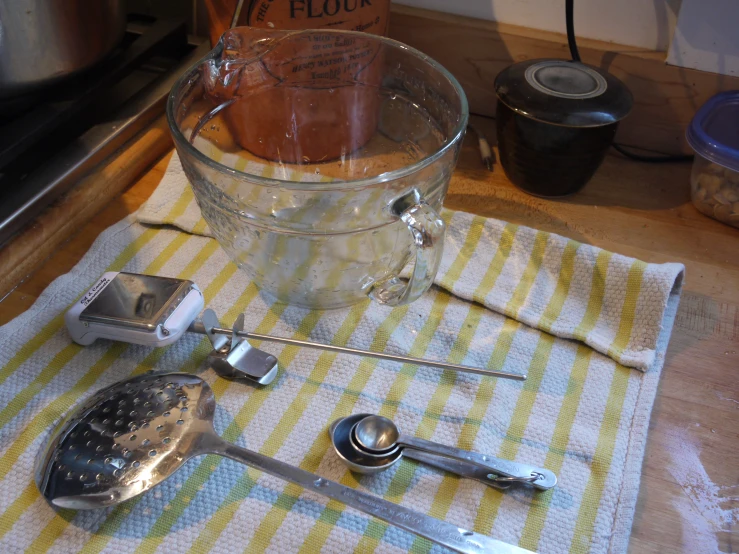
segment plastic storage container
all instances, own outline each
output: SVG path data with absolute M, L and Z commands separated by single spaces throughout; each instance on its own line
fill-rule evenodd
M 739 228 L 739 91 L 728 91 L 714 96 L 701 107 L 694 117 L 687 131 L 687 141 L 696 153 L 691 176 L 691 195 L 693 203 L 699 211 L 722 222 Z

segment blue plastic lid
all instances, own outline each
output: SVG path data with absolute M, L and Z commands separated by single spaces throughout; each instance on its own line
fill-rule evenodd
M 688 142 L 695 152 L 713 162 L 739 172 L 739 91 L 727 91 L 711 97 L 697 112 L 687 130 L 686 137 Z

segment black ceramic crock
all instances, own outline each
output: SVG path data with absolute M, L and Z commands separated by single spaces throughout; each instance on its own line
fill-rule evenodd
M 501 72 L 496 79 L 495 88 L 498 99 L 496 119 L 500 161 L 509 179 L 516 185 L 530 194 L 545 197 L 561 197 L 577 192 L 588 182 L 600 165 L 615 135 L 619 121 L 629 113 L 633 102 L 631 94 L 621 81 L 597 68 L 573 61 L 540 59 L 513 64 Z

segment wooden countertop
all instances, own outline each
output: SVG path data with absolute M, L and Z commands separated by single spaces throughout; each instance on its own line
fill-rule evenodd
M 498 164 L 492 174 L 482 168 L 474 139 L 467 139 L 445 206 L 543 229 L 650 262 L 683 262 L 687 268 L 685 290 L 675 325 L 651 421 L 640 492 L 631 540 L 631 552 L 737 552 L 739 540 L 739 309 L 739 231 L 701 215 L 689 201 L 690 164 L 643 164 L 610 154 L 592 181 L 582 192 L 566 200 L 554 201 L 531 197 L 511 186 Z M 157 186 L 170 159 L 169 153 L 74 235 L 0 303 L 0 325 L 26 310 L 53 279 L 69 270 L 81 258 L 101 231 L 137 209 Z M 492 135 L 492 121 L 477 117 L 476 124 Z

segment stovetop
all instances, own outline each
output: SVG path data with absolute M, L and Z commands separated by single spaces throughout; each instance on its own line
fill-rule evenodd
M 188 38 L 184 21 L 149 18 L 131 14 L 123 43 L 107 59 L 85 74 L 33 96 L 0 103 L 0 247 L 55 200 L 68 191 L 87 173 L 163 113 L 167 95 L 177 78 L 209 49 L 207 42 Z

